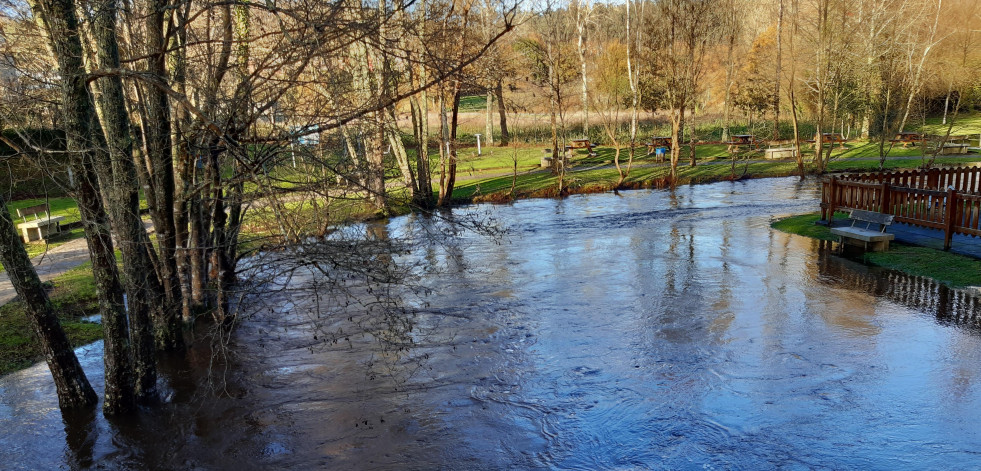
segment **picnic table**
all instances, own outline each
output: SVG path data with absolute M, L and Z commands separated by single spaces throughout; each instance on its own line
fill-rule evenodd
M 895 138 L 890 140 L 890 141 L 895 143 L 899 142 L 903 143 L 904 148 L 911 144 L 915 145 L 916 144 L 921 143 L 925 140 L 925 136 L 921 133 L 911 132 L 900 132 L 896 134 Z
M 757 148 L 763 142 L 755 139 L 755 135 L 750 135 L 732 135 L 730 141 L 723 142 L 729 151 L 743 147 Z
M 652 152 L 654 148 L 661 147 L 671 148 L 672 137 L 668 136 L 655 136 L 650 139 L 650 142 L 644 144 L 648 147 L 648 153 Z
M 599 145 L 595 143 L 591 143 L 589 139 L 575 139 L 570 141 L 570 145 L 565 146 L 566 151 L 571 151 L 575 149 L 586 149 L 589 151 L 589 155 L 592 156 L 598 155 L 594 152 L 594 148 Z
M 42 242 L 51 235 L 60 233 L 60 222 L 65 218 L 62 216 L 49 216 L 49 208 L 47 204 L 41 204 L 39 205 L 17 209 L 16 212 L 19 218 L 23 218 L 24 222 L 17 224 L 17 228 L 21 230 L 24 242 L 30 242 L 37 241 Z M 34 220 L 28 220 L 28 216 L 33 216 Z
M 822 145 L 827 144 L 837 144 L 843 146 L 846 141 L 843 137 L 841 133 L 831 132 L 826 133 L 822 133 Z M 814 139 L 808 140 L 806 142 L 812 143 L 816 143 L 817 139 L 817 135 L 815 135 Z

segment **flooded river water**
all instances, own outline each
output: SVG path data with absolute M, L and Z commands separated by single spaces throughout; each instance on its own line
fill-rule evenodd
M 637 191 L 461 209 L 491 215 L 510 229 L 502 240 L 464 232 L 438 243 L 418 246 L 398 258 L 439 271 L 425 271 L 405 322 L 388 318 L 385 343 L 315 315 L 320 297 L 274 292 L 245 301 L 259 306 L 228 342 L 227 358 L 202 345 L 161 365 L 167 403 L 143 412 L 138 419 L 107 421 L 100 414 L 63 417 L 43 365 L 0 378 L 0 468 L 219 469 L 958 469 L 981 468 L 981 306 L 975 297 L 925 280 L 874 269 L 834 256 L 827 244 L 770 230 L 774 217 L 817 210 L 816 184 L 787 178 L 683 187 L 675 191 Z M 101 387 L 101 347 L 97 344 L 81 349 L 82 362 L 96 387 Z M 406 216 L 376 229 L 394 237 L 423 230 L 428 222 Z M 317 276 L 298 273 L 289 283 L 313 284 Z

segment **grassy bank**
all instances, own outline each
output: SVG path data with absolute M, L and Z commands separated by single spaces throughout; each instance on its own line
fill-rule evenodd
M 473 162 L 464 156 L 461 161 L 454 199 L 460 202 L 500 202 L 512 199 L 511 188 L 514 183 L 514 198 L 557 196 L 559 182 L 551 173 L 537 168 L 543 150 L 537 147 L 532 149 L 495 149 L 491 155 L 483 156 Z M 685 155 L 678 168 L 678 184 L 709 182 L 734 179 L 789 176 L 798 174 L 796 163 L 791 160 L 764 161 L 757 153 L 742 154 L 735 162 L 735 169 L 723 146 L 700 146 L 695 166 L 691 168 Z M 616 187 L 618 172 L 613 166 L 614 149 L 598 148 L 596 156 L 588 156 L 582 151 L 573 157 L 563 185 L 565 194 L 611 191 Z M 642 152 L 620 189 L 666 187 L 670 170 L 665 164 L 659 164 Z M 837 154 L 828 167 L 829 172 L 879 170 L 879 160 L 862 155 L 842 157 Z M 911 169 L 921 166 L 924 161 L 917 154 L 885 160 L 885 169 Z M 937 159 L 933 165 L 969 165 L 981 163 L 981 156 L 945 156 Z M 518 162 L 518 174 L 514 176 L 513 167 L 515 157 Z M 626 167 L 626 156 L 624 151 L 621 155 L 621 166 Z M 855 149 L 844 149 L 842 153 L 851 152 Z
M 915 276 L 922 276 L 932 278 L 951 287 L 958 288 L 970 286 L 981 286 L 981 261 L 973 258 L 939 250 L 893 242 L 888 252 L 865 253 L 863 259 L 867 264 L 900 271 Z M 837 240 L 837 236 L 832 235 L 828 227 L 814 224 L 820 219 L 820 214 L 814 213 L 790 217 L 775 222 L 770 226 L 781 231 L 822 240 Z M 842 214 L 837 218 L 845 218 Z
M 99 313 L 94 282 L 88 264 L 69 271 L 52 280 L 53 287 L 49 292 L 50 299 L 73 346 L 80 346 L 102 338 L 102 328 L 100 324 L 84 321 L 83 317 Z M 0 307 L 0 375 L 26 367 L 43 360 L 43 354 L 28 321 L 25 304 L 18 300 Z

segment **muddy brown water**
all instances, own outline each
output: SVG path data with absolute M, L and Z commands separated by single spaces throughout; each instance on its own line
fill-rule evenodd
M 163 359 L 161 370 L 165 402 L 132 419 L 107 421 L 98 413 L 62 416 L 43 364 L 0 379 L 0 469 L 820 469 L 981 469 L 981 304 L 971 292 L 950 289 L 928 280 L 870 268 L 834 255 L 829 244 L 770 230 L 773 217 L 816 210 L 816 184 L 788 178 L 684 187 L 674 191 L 638 191 L 519 202 L 511 206 L 480 206 L 455 210 L 492 216 L 511 229 L 502 241 L 464 231 L 439 243 L 417 245 L 396 259 L 415 262 L 422 294 L 406 298 L 413 314 L 376 323 L 374 333 L 387 341 L 360 334 L 342 319 L 324 319 L 325 302 L 345 312 L 338 299 L 275 290 L 243 300 L 252 310 L 220 355 L 200 340 L 186 357 Z M 417 234 L 435 222 L 406 216 L 370 230 L 393 237 Z M 96 388 L 102 387 L 100 343 L 80 349 L 80 358 Z M 278 282 L 308 287 L 323 281 L 301 270 Z

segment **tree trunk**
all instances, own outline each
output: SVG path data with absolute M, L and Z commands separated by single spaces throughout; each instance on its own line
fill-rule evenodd
M 183 134 L 190 129 L 192 120 L 189 111 L 183 107 L 177 107 L 171 125 L 171 133 L 174 139 L 172 153 L 175 164 L 176 177 L 175 186 L 176 193 L 173 211 L 175 224 L 176 264 L 180 283 L 181 303 L 181 315 L 185 325 L 190 325 L 195 309 L 191 288 L 190 253 L 195 249 L 189 228 L 189 207 L 191 203 L 195 165 L 194 156 L 190 153 L 188 137 Z M 172 87 L 181 95 L 187 96 L 187 27 L 178 26 L 170 38 L 170 51 L 168 58 L 170 66 Z M 172 17 L 177 25 L 185 25 L 188 21 L 190 2 L 177 4 Z
M 485 140 L 484 144 L 488 146 L 492 145 L 494 141 L 493 136 L 494 131 L 493 128 L 493 101 L 494 95 L 492 90 L 488 89 L 486 93 L 485 116 Z
M 691 122 L 689 134 L 689 150 L 690 166 L 692 167 L 696 166 L 696 151 L 695 146 L 696 138 L 695 134 L 696 124 L 696 108 L 693 102 L 691 112 Z
M 97 395 L 89 383 L 50 303 L 46 293 L 25 249 L 21 242 L 9 213 L 5 209 L 0 212 L 0 258 L 18 295 L 27 307 L 28 319 L 35 334 L 41 345 L 46 361 L 55 384 L 60 408 L 67 409 L 94 406 L 98 401 Z M 6 202 L 0 193 L 0 208 L 6 208 Z
M 440 119 L 440 144 L 439 148 L 440 162 L 440 176 L 439 193 L 437 202 L 437 206 L 441 207 L 448 202 L 447 194 L 449 150 L 450 143 L 449 130 L 449 124 L 445 100 L 446 91 L 442 83 L 439 88 L 439 94 L 438 98 Z
M 139 213 L 139 190 L 132 150 L 133 143 L 129 129 L 130 122 L 125 100 L 121 78 L 116 75 L 99 79 L 101 92 L 98 96 L 104 132 L 109 152 L 96 154 L 95 169 L 104 185 L 103 190 L 107 196 L 110 220 L 118 239 L 123 258 L 123 267 L 129 315 L 134 323 L 149 322 L 150 314 L 157 307 L 166 303 L 149 254 L 149 240 Z M 116 8 L 114 0 L 99 0 L 94 5 L 95 16 L 92 31 L 95 42 L 95 50 L 100 69 L 110 70 L 119 68 L 119 54 L 115 31 Z
M 671 123 L 672 125 L 672 139 L 671 158 L 670 185 L 676 184 L 678 175 L 677 168 L 680 158 L 681 131 L 684 120 L 685 109 L 684 104 L 673 110 Z
M 581 102 L 583 114 L 583 138 L 589 139 L 589 112 L 587 67 L 586 54 L 586 26 L 589 14 L 588 9 L 590 8 L 585 2 L 580 1 L 577 11 L 577 30 L 578 34 L 577 49 L 578 57 L 580 65 L 581 91 Z M 587 10 L 584 14 L 583 10 Z
M 147 133 L 146 137 L 147 157 L 150 166 L 147 170 L 152 182 L 150 189 L 154 194 L 153 200 L 148 199 L 151 214 L 157 235 L 159 270 L 165 302 L 156 309 L 154 317 L 154 333 L 157 346 L 166 350 L 179 348 L 182 344 L 180 309 L 182 304 L 179 278 L 176 261 L 176 244 L 174 214 L 175 179 L 172 154 L 170 105 L 165 91 L 157 87 L 146 87 Z M 169 78 L 165 68 L 166 44 L 164 37 L 165 14 L 170 11 L 166 0 L 151 0 L 145 21 L 147 47 L 146 72 L 161 82 L 166 84 Z
M 776 64 L 774 79 L 774 121 L 773 140 L 779 140 L 780 136 L 779 126 L 780 114 L 780 90 L 782 49 L 782 27 L 784 7 L 783 0 L 779 0 L 778 9 L 776 37 L 776 56 L 775 60 Z
M 130 324 L 134 363 L 130 364 L 130 355 L 126 330 L 126 315 L 123 305 L 123 292 L 120 284 L 107 221 L 94 169 L 94 153 L 98 147 L 96 114 L 84 79 L 86 75 L 83 63 L 77 16 L 70 0 L 43 0 L 35 5 L 35 13 L 49 29 L 48 34 L 62 80 L 62 98 L 67 147 L 77 182 L 74 190 L 87 240 L 105 333 L 106 401 L 104 406 L 108 413 L 122 413 L 133 409 L 136 398 L 148 400 L 156 396 L 156 375 L 151 326 L 148 320 L 134 314 Z
M 952 92 L 952 86 L 948 86 L 948 91 L 945 98 L 944 111 L 942 120 L 942 124 L 947 125 L 947 118 L 949 107 L 950 99 Z
M 502 80 L 498 79 L 495 89 L 496 97 L 500 121 L 499 125 L 501 133 L 501 138 L 498 145 L 502 147 L 509 145 L 510 137 L 508 129 L 505 103 L 503 93 L 503 85 Z
M 792 116 L 792 121 L 794 133 L 794 146 L 796 153 L 796 161 L 801 179 L 805 177 L 805 172 L 803 156 L 801 152 L 799 133 L 799 127 L 796 102 L 794 79 L 792 72 L 790 91 L 789 90 L 790 96 Z
M 459 109 L 461 97 L 461 83 L 457 80 L 454 91 L 452 114 L 452 119 L 450 129 L 450 136 L 449 141 L 450 145 L 445 198 L 441 198 L 443 205 L 447 205 L 451 203 L 455 183 L 457 166 L 457 139 L 458 125 Z

